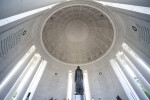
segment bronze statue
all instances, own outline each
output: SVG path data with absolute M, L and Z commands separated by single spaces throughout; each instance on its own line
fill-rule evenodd
M 75 83 L 75 89 L 76 95 L 83 95 L 84 94 L 83 81 L 83 73 L 79 66 L 78 66 L 75 72 L 75 81 L 76 85 Z

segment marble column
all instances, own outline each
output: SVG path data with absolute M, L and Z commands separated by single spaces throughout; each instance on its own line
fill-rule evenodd
M 117 54 L 117 61 L 121 68 L 123 72 L 127 78 L 134 90 L 140 99 L 141 100 L 149 100 L 147 96 L 145 94 L 142 89 L 135 80 L 130 74 L 129 70 L 126 68 L 129 66 L 125 65 L 126 64 L 122 62 L 124 62 L 122 58 L 121 60 L 121 54 L 119 54 L 121 53 Z

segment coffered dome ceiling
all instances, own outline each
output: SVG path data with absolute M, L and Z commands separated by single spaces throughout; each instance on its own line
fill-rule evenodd
M 113 41 L 114 36 L 114 32 L 112 26 L 112 25 L 107 17 L 101 12 L 94 8 L 86 6 L 76 5 L 77 6 L 72 6 L 64 8 L 58 11 L 51 16 L 47 21 L 43 29 L 42 36 L 43 43 L 46 49 L 50 55 L 57 59 L 66 63 L 75 64 L 82 64 L 90 62 L 95 60 L 99 58 L 105 54 L 107 52 L 111 45 Z

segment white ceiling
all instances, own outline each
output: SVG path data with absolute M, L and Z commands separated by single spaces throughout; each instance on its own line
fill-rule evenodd
M 44 27 L 42 36 L 43 40 L 43 43 L 48 52 L 54 57 L 59 60 L 67 63 L 76 64 L 81 64 L 90 62 L 95 60 L 99 58 L 106 53 L 106 52 L 110 47 L 112 43 L 114 35 L 114 32 L 111 24 L 108 18 L 101 12 L 93 8 L 86 6 L 70 6 L 72 7 L 67 7 L 58 11 L 51 16 L 47 21 Z

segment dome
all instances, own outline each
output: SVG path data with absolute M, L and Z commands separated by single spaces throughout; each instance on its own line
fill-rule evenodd
M 111 46 L 113 41 L 114 35 L 114 31 L 112 25 L 110 21 L 105 14 L 95 8 L 83 5 L 73 5 L 75 6 L 70 6 L 63 8 L 59 10 L 49 17 L 49 18 L 46 22 L 43 28 L 42 35 L 42 41 L 45 47 L 49 54 L 60 61 L 71 64 L 83 64 L 91 62 L 103 56 L 108 50 Z

